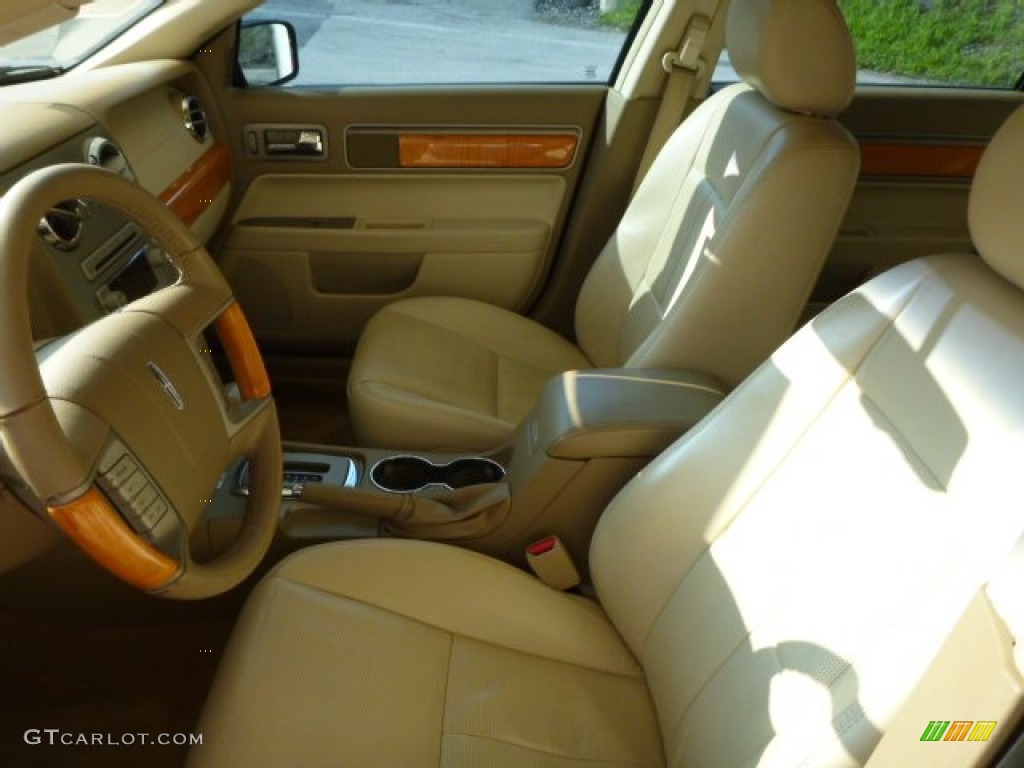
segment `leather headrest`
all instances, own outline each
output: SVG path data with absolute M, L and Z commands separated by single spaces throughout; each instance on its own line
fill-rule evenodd
M 968 219 L 972 239 L 976 249 L 989 266 L 1019 287 L 1024 289 L 1024 179 L 1024 107 L 1019 107 L 997 132 L 983 155 L 972 184 L 968 209 Z
M 846 108 L 853 96 L 856 78 L 856 62 L 849 30 L 835 0 L 732 0 L 727 20 L 726 43 L 732 65 L 740 77 L 780 108 L 807 114 L 834 115 Z

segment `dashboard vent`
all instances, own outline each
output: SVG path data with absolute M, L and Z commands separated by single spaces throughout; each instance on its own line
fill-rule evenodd
M 59 250 L 66 251 L 73 250 L 81 240 L 84 218 L 85 202 L 76 199 L 61 202 L 52 207 L 42 218 L 38 226 L 38 231 L 43 240 L 49 245 Z
M 185 128 L 198 143 L 204 143 L 209 133 L 208 119 L 205 110 L 197 97 L 193 96 L 184 96 L 181 105 Z

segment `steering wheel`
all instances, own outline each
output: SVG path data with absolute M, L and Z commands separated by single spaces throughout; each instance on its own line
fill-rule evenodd
M 94 167 L 68 164 L 35 171 L 15 184 L 0 201 L 0 232 L 5 240 L 0 259 L 0 436 L 8 459 L 61 529 L 98 563 L 131 585 L 170 598 L 200 598 L 227 591 L 253 572 L 268 548 L 276 527 L 280 501 L 281 449 L 277 416 L 266 371 L 250 329 L 224 277 L 192 233 L 169 209 L 135 184 L 111 172 Z M 30 258 L 37 244 L 37 222 L 56 202 L 77 198 L 91 199 L 118 211 L 137 223 L 166 253 L 181 275 L 176 283 L 138 300 L 44 349 L 36 361 L 27 297 Z M 232 547 L 207 563 L 194 560 L 188 541 L 226 468 L 242 456 L 251 461 L 248 505 L 241 531 Z M 229 396 L 205 349 L 204 333 L 215 330 L 225 350 L 241 396 Z

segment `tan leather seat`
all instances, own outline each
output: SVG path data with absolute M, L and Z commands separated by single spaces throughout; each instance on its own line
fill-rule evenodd
M 285 561 L 256 589 L 241 619 L 200 723 L 205 745 L 192 753 L 193 766 L 654 766 L 843 766 L 864 764 L 963 611 L 1023 532 L 1021 457 L 1024 451 L 1024 125 L 1024 108 L 1000 131 L 979 169 L 969 208 L 972 233 L 981 255 L 945 255 L 908 263 L 879 277 L 833 306 L 788 341 L 715 411 L 632 481 L 608 507 L 595 534 L 590 559 L 599 603 L 547 589 L 532 577 L 483 556 L 443 545 L 394 540 L 334 544 L 305 550 Z M 985 697 L 926 717 L 986 719 Z M 1001 588 L 1018 614 L 1024 597 L 1023 567 Z M 909 758 L 886 765 L 937 764 L 919 749 L 917 730 L 908 739 Z M 978 658 L 962 660 L 957 690 L 978 670 Z M 954 744 L 960 762 L 986 745 Z
M 833 0 L 810 0 L 797 4 L 759 0 L 735 0 L 728 19 L 727 42 L 734 68 L 747 81 L 713 95 L 683 123 L 663 148 L 583 286 L 576 310 L 577 348 L 532 321 L 478 302 L 437 298 L 398 301 L 378 313 L 367 326 L 356 351 L 348 385 L 350 411 L 358 439 L 367 446 L 487 450 L 507 437 L 535 403 L 544 382 L 553 374 L 589 367 L 676 367 L 708 372 L 731 386 L 741 380 L 792 331 L 846 209 L 859 165 L 858 148 L 833 116 L 847 106 L 854 88 L 855 64 L 847 28 Z

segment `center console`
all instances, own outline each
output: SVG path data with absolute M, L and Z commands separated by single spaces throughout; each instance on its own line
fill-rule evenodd
M 607 369 L 564 373 L 548 382 L 534 410 L 522 421 L 510 442 L 484 455 L 451 454 L 285 444 L 281 518 L 282 535 L 296 541 L 330 540 L 388 535 L 453 542 L 523 565 L 525 546 L 538 539 L 557 534 L 574 562 L 583 567 L 596 521 L 612 497 L 651 460 L 711 411 L 724 397 L 724 388 L 715 379 L 698 373 L 656 369 Z M 249 467 L 244 462 L 226 473 L 208 519 L 208 545 L 214 550 L 227 545 L 237 533 L 244 515 Z

